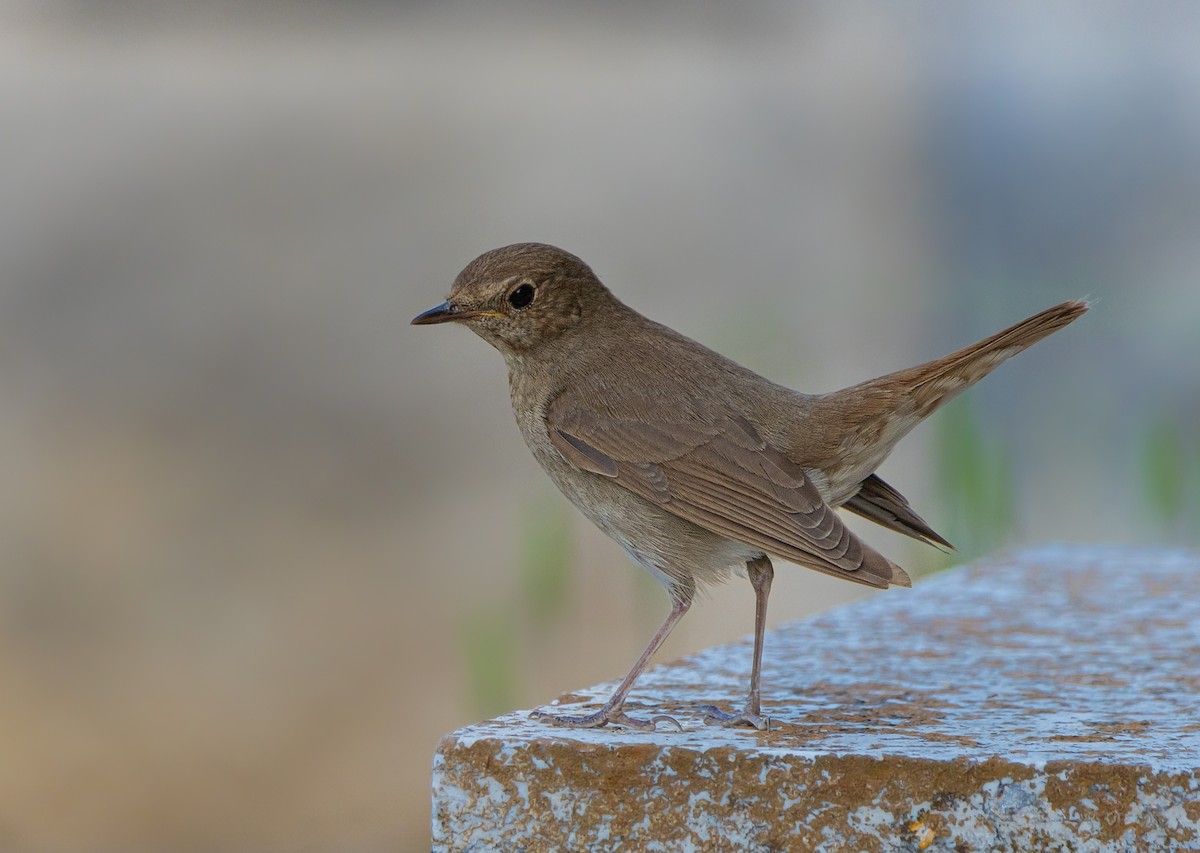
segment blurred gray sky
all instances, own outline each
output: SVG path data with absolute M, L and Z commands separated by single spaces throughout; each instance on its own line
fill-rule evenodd
M 1150 424 L 1167 419 L 1189 443 L 1188 477 L 1199 476 L 1200 58 L 1196 4 L 570 4 L 107 4 L 32 2 L 0 5 L 0 543 L 0 724 L 7 756 L 0 777 L 0 848 L 37 850 L 389 848 L 426 845 L 428 762 L 437 734 L 472 719 L 460 642 L 463 624 L 516 595 L 521 515 L 550 491 L 512 424 L 500 358 L 461 329 L 410 329 L 408 318 L 442 299 L 459 268 L 481 251 L 520 239 L 552 242 L 581 255 L 626 302 L 794 388 L 824 391 L 945 353 L 1062 299 L 1091 295 L 1097 306 L 1079 323 L 1004 367 L 971 394 L 989 437 L 1010 452 L 1021 539 L 1173 541 L 1143 505 L 1138 450 Z M 517 701 L 526 705 L 625 672 L 664 606 L 611 543 L 576 523 L 569 623 L 548 639 L 521 633 Z M 689 615 L 663 657 L 741 636 L 751 628 L 750 592 L 733 583 Z M 922 427 L 883 469 L 935 526 L 948 513 L 931 476 L 933 431 Z M 789 619 L 859 592 L 796 570 L 776 584 L 772 620 Z M 937 565 L 936 555 L 873 529 L 866 536 L 914 569 Z

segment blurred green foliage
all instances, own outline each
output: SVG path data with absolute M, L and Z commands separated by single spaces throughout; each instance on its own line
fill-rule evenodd
M 1164 412 L 1143 427 L 1139 450 L 1139 463 L 1142 495 L 1147 512 L 1158 532 L 1178 541 L 1197 542 L 1200 538 L 1200 470 L 1200 437 L 1194 430 L 1190 447 L 1179 419 L 1169 412 Z
M 995 549 L 1012 539 L 1015 522 L 1015 504 L 1010 455 L 1004 446 L 984 433 L 970 396 L 963 396 L 949 403 L 935 418 L 937 433 L 934 450 L 940 499 L 946 519 L 944 535 L 957 547 L 952 562 L 961 562 Z
M 543 630 L 565 612 L 570 584 L 573 543 L 571 532 L 571 507 L 560 494 L 547 492 L 524 502 L 520 516 L 521 527 L 518 545 L 518 566 L 523 611 L 529 616 L 535 628 Z
M 1143 496 L 1152 515 L 1164 526 L 1171 526 L 1178 520 L 1183 511 L 1185 495 L 1185 450 L 1178 426 L 1173 418 L 1161 415 L 1157 420 L 1146 425 L 1143 431 L 1140 456 Z
M 478 714 L 486 718 L 508 711 L 514 708 L 519 665 L 518 648 L 518 629 L 516 608 L 501 606 L 482 609 L 469 616 L 462 625 L 461 635 L 471 706 Z
M 492 604 L 468 618 L 461 633 L 468 690 L 473 711 L 482 717 L 491 717 L 514 708 L 522 656 L 521 643 L 527 627 L 540 639 L 567 612 L 573 554 L 572 513 L 569 505 L 559 494 L 545 491 L 522 501 L 518 517 L 521 528 L 516 547 L 517 576 L 519 580 L 517 599 Z

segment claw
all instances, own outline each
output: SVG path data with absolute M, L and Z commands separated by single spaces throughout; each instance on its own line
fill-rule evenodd
M 683 732 L 684 730 L 680 722 L 676 719 L 668 715 L 656 715 L 650 719 L 650 723 L 655 726 L 660 722 L 674 726 L 678 732 Z
M 704 723 L 709 724 L 714 724 L 726 727 L 749 726 L 761 731 L 770 731 L 771 719 L 746 707 L 740 714 L 732 714 L 721 710 L 715 706 L 707 705 L 698 709 L 705 712 Z

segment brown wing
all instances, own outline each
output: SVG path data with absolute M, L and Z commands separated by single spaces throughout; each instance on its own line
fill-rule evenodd
M 910 585 L 904 571 L 861 542 L 823 500 L 800 466 L 764 441 L 751 424 L 741 417 L 722 417 L 706 423 L 698 418 L 689 423 L 650 423 L 601 415 L 587 409 L 552 407 L 546 418 L 551 441 L 567 460 L 581 468 L 606 477 L 688 521 L 713 532 L 818 571 L 873 586 Z

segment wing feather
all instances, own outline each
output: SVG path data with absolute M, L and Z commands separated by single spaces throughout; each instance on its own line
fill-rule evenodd
M 873 473 L 862 482 L 859 492 L 843 504 L 846 509 L 888 528 L 922 542 L 952 550 L 953 546 L 939 534 L 913 510 L 904 496 Z
M 683 423 L 661 421 L 647 424 L 631 418 L 608 417 L 586 408 L 551 405 L 546 419 L 551 442 L 568 461 L 583 469 L 610 478 L 636 494 L 705 529 L 819 571 L 869 585 L 908 584 L 904 571 L 864 544 L 842 522 L 839 516 L 823 500 L 801 466 L 770 445 L 746 418 L 722 416 L 707 421 L 696 416 Z

